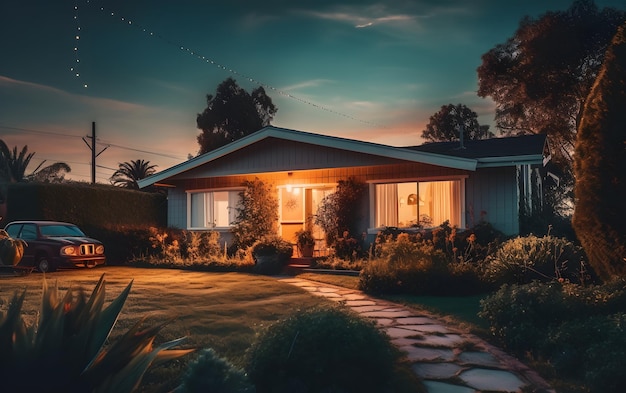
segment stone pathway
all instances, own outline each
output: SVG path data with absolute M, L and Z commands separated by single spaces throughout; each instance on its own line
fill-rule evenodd
M 423 382 L 429 393 L 531 392 L 536 393 L 555 392 L 538 374 L 514 358 L 474 335 L 466 332 L 425 311 L 420 311 L 382 300 L 370 297 L 362 292 L 293 277 L 279 279 L 281 281 L 305 289 L 314 295 L 321 296 L 344 304 L 364 317 L 372 318 L 390 337 L 392 342 L 401 349 L 412 364 L 412 369 Z

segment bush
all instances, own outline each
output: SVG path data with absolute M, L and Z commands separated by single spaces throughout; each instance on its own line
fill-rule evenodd
M 346 393 L 355 392 L 383 392 L 388 387 L 393 371 L 393 366 L 399 355 L 387 336 L 379 330 L 372 321 L 365 320 L 350 310 L 336 306 L 322 306 L 298 312 L 286 319 L 272 325 L 261 333 L 246 355 L 246 369 L 259 393 L 272 392 L 276 393 L 333 391 Z
M 219 357 L 213 349 L 203 349 L 194 361 L 190 362 L 186 371 L 182 378 L 182 383 L 175 391 L 179 393 L 198 393 L 213 392 L 236 393 L 253 393 L 255 390 L 244 372 L 237 368 L 227 361 Z
M 508 283 L 515 283 L 519 284 L 528 283 L 534 280 L 548 281 L 557 279 L 575 282 L 585 281 L 587 274 L 583 259 L 583 250 L 566 239 L 548 235 L 541 237 L 530 235 L 525 237 L 519 237 L 507 241 L 498 248 L 495 253 L 487 257 L 484 262 L 484 273 L 487 280 L 497 285 Z
M 436 249 L 433 243 L 424 241 L 418 236 L 401 233 L 394 239 L 390 236 L 383 241 L 377 241 L 376 258 L 365 265 L 360 274 L 359 288 L 366 292 L 376 294 L 384 293 L 388 294 L 439 295 L 460 295 L 480 293 L 486 290 L 475 265 L 467 262 L 449 262 L 443 250 Z
M 280 237 L 275 235 L 269 235 L 258 240 L 250 247 L 250 251 L 255 262 L 255 272 L 262 274 L 276 274 L 280 273 L 285 265 L 287 264 L 293 253 L 293 245 Z
M 482 301 L 479 316 L 488 320 L 491 332 L 505 348 L 519 356 L 526 356 L 545 363 L 546 371 L 550 369 L 558 378 L 571 379 L 586 385 L 585 391 L 596 392 L 620 392 L 626 382 L 626 376 L 623 372 L 623 360 L 626 353 L 626 316 L 623 312 L 626 308 L 626 280 L 618 279 L 603 285 L 585 287 L 573 284 L 547 283 L 535 282 L 523 285 L 505 285 L 495 293 Z

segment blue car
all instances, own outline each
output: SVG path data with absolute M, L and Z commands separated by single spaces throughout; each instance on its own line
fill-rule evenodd
M 53 272 L 60 268 L 93 267 L 106 264 L 104 246 L 100 241 L 87 237 L 83 231 L 75 225 L 70 223 L 54 221 L 15 221 L 6 225 L 5 229 L 9 236 L 15 239 L 23 239 L 27 244 L 22 259 L 18 265 L 23 266 L 35 267 L 39 272 Z

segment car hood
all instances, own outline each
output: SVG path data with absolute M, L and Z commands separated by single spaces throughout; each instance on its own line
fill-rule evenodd
M 64 236 L 55 236 L 53 237 L 48 237 L 47 239 L 51 240 L 55 240 L 64 243 L 68 245 L 76 245 L 80 244 L 89 243 L 101 244 L 101 242 L 92 238 L 86 237 Z

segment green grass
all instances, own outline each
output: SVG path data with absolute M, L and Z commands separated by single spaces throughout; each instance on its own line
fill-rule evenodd
M 130 294 L 111 336 L 112 340 L 124 333 L 142 317 L 147 316 L 146 326 L 150 326 L 172 319 L 160 333 L 155 344 L 184 336 L 188 337 L 186 348 L 213 348 L 217 353 L 237 366 L 242 366 L 245 353 L 260 331 L 266 326 L 286 317 L 298 309 L 305 309 L 329 301 L 321 297 L 313 296 L 301 288 L 280 282 L 273 277 L 241 273 L 213 273 L 166 269 L 119 267 L 104 267 L 100 268 L 63 271 L 46 275 L 46 279 L 63 293 L 71 286 L 81 286 L 90 292 L 103 272 L 105 274 L 107 301 L 118 295 L 125 286 L 133 279 L 133 284 Z M 34 320 L 40 305 L 43 274 L 34 273 L 27 276 L 3 278 L 0 284 L 0 311 L 6 310 L 6 302 L 16 290 L 28 289 L 23 309 L 27 319 Z M 149 369 L 138 392 L 143 393 L 169 392 L 176 387 L 189 362 L 194 354 Z M 420 392 L 406 365 L 397 365 L 396 381 L 397 393 Z
M 488 328 L 487 322 L 477 316 L 480 309 L 480 300 L 487 295 L 461 296 L 450 297 L 440 296 L 422 296 L 398 295 L 396 296 L 386 296 L 383 298 L 396 302 L 404 304 L 410 307 L 420 308 L 441 316 L 451 317 L 459 323 L 471 325 L 479 330 Z M 359 277 L 310 273 L 301 273 L 298 277 L 314 281 L 322 282 L 351 289 L 358 289 Z

